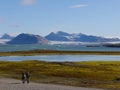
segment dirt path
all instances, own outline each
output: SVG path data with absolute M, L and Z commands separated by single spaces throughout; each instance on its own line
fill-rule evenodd
M 4 78 L 0 78 L 0 90 L 103 90 L 101 89 L 96 89 L 90 88 L 92 89 L 88 88 L 75 87 L 69 86 L 56 85 L 48 84 L 40 84 L 36 83 L 22 84 L 21 81 L 13 79 Z

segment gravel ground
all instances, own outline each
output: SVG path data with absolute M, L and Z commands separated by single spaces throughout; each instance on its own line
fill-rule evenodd
M 86 88 L 79 87 L 65 86 L 59 85 L 45 84 L 32 83 L 26 84 L 28 83 L 22 84 L 21 81 L 13 79 L 4 78 L 0 78 L 0 90 L 103 90 L 101 89 Z

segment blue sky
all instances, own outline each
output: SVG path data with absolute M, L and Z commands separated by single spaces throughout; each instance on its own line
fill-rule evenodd
M 120 35 L 120 0 L 0 0 L 0 34 L 6 33 L 11 34 L 27 33 L 38 34 L 42 36 L 44 36 L 50 33 L 50 32 L 63 31 L 70 33 L 82 33 L 90 35 L 104 36 L 107 37 L 119 37 Z

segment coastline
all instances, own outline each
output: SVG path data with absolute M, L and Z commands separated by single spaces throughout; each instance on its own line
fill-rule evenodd
M 6 52 L 0 52 L 0 56 L 25 56 L 40 55 L 58 55 L 56 54 L 61 55 L 65 55 L 63 54 L 68 55 L 120 55 L 120 52 L 118 51 L 69 51 L 55 50 L 30 50 L 26 51 L 20 51 Z

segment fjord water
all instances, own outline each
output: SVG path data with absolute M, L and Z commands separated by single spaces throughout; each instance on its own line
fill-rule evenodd
M 120 61 L 120 56 L 118 55 L 38 55 L 36 56 L 6 56 L 0 57 L 0 61 L 15 61 L 30 60 L 39 60 L 53 62 L 72 62 L 87 61 Z
M 87 47 L 83 45 L 46 45 L 48 44 L 44 45 L 38 44 L 32 44 L 34 45 L 31 44 L 29 45 L 0 45 L 0 52 L 16 51 L 31 50 L 43 49 L 46 50 L 66 50 L 70 51 L 68 50 L 73 51 L 120 51 L 120 48 L 110 47 L 101 47 L 103 46 L 99 47 Z

